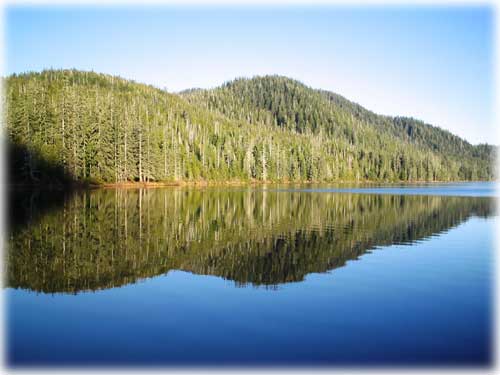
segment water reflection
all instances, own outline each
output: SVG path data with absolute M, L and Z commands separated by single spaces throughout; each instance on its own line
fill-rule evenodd
M 49 293 L 72 293 L 116 287 L 173 270 L 182 270 L 205 275 L 214 275 L 232 280 L 240 287 L 248 284 L 273 287 L 281 283 L 302 281 L 308 273 L 332 270 L 378 246 L 394 244 L 410 244 L 454 227 L 472 215 L 485 216 L 493 215 L 493 202 L 491 198 L 469 197 L 344 194 L 316 194 L 305 192 L 285 192 L 254 190 L 241 191 L 231 190 L 118 189 L 81 192 L 48 200 L 44 194 L 23 194 L 12 199 L 10 212 L 12 227 L 9 234 L 7 257 L 7 286 Z

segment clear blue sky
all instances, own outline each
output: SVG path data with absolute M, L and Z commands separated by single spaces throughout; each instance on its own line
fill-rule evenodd
M 338 7 L 331 6 L 303 7 L 200 7 L 117 6 L 113 7 L 41 7 L 27 6 L 6 8 L 6 74 L 49 68 L 74 68 L 114 74 L 174 91 L 192 87 L 213 87 L 236 77 L 269 74 L 285 75 L 299 80 L 310 86 L 334 91 L 378 113 L 412 116 L 449 130 L 474 143 L 495 141 L 493 110 L 494 101 L 494 13 L 491 7 Z

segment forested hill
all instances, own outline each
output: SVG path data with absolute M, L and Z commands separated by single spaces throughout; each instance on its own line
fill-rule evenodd
M 153 87 L 102 74 L 72 70 L 46 70 L 40 73 L 13 75 L 5 79 L 6 131 L 8 140 L 10 181 L 16 183 L 54 183 L 72 181 L 119 182 L 132 181 L 230 181 L 343 181 L 366 180 L 393 181 L 432 181 L 493 179 L 495 147 L 487 145 L 474 146 L 448 132 L 413 119 L 377 115 L 333 93 L 309 88 L 294 80 L 277 76 L 238 79 L 213 90 L 191 90 L 178 94 L 171 94 Z
M 476 157 L 486 159 L 492 156 L 493 148 L 488 145 L 474 146 L 450 132 L 415 119 L 404 117 L 394 117 L 378 115 L 339 95 L 328 91 L 312 89 L 295 80 L 280 76 L 264 76 L 251 79 L 237 79 L 213 90 L 188 90 L 182 93 L 189 101 L 221 113 L 232 118 L 237 118 L 253 123 L 273 125 L 301 133 L 318 133 L 322 131 L 332 136 L 345 138 L 353 144 L 362 143 L 366 139 L 370 140 L 373 129 L 377 129 L 379 139 L 386 135 L 392 136 L 400 140 L 417 146 L 422 150 L 435 152 L 447 157 L 463 156 L 467 158 Z

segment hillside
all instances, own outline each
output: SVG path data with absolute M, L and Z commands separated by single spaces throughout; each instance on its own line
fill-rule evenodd
M 251 79 L 237 79 L 213 90 L 195 90 L 182 93 L 188 101 L 233 118 L 244 120 L 249 122 L 276 126 L 301 133 L 325 133 L 332 137 L 343 139 L 354 145 L 359 144 L 365 149 L 367 140 L 373 145 L 386 146 L 387 142 L 403 142 L 418 147 L 419 151 L 429 152 L 454 160 L 463 167 L 462 172 L 472 171 L 473 165 L 464 165 L 465 159 L 474 159 L 491 160 L 494 156 L 494 147 L 487 145 L 475 146 L 445 130 L 412 118 L 402 117 L 393 117 L 378 115 L 332 92 L 312 89 L 299 82 L 286 77 L 276 76 L 264 76 Z M 465 179 L 475 179 L 471 174 L 461 177 Z
M 192 90 L 179 94 L 171 94 L 153 87 L 102 74 L 72 70 L 47 70 L 40 73 L 14 74 L 5 80 L 7 109 L 6 126 L 9 151 L 9 179 L 15 183 L 62 183 L 70 181 L 119 182 L 132 181 L 226 181 L 230 180 L 293 181 L 349 181 L 360 180 L 401 181 L 472 180 L 493 178 L 493 147 L 486 145 L 474 146 L 448 132 L 413 119 L 377 115 L 333 93 L 312 89 L 296 81 L 284 77 L 270 76 L 236 80 L 212 90 Z

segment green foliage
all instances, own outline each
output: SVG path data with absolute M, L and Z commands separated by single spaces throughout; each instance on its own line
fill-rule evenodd
M 43 72 L 9 76 L 6 80 L 7 132 L 9 142 L 11 178 L 14 182 L 45 183 L 49 181 L 63 182 L 68 180 L 110 182 L 141 181 L 257 180 L 266 181 L 327 181 L 350 180 L 416 181 L 493 179 L 495 147 L 487 145 L 473 146 L 448 132 L 412 119 L 379 116 L 335 94 L 311 89 L 296 81 L 276 76 L 238 79 L 213 90 L 192 90 L 176 95 L 148 86 L 108 75 L 72 70 L 47 70 Z

